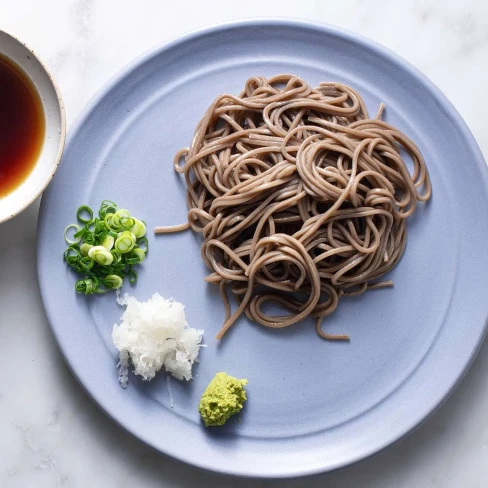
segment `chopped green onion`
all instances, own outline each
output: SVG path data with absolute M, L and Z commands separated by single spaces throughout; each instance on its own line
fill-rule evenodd
M 117 205 L 113 202 L 108 200 L 104 200 L 101 205 L 99 212 L 99 215 L 100 219 L 104 219 L 107 213 L 115 213 L 117 210 Z
M 115 214 L 117 217 L 119 219 L 123 217 L 127 217 L 130 218 L 131 216 L 129 211 L 125 209 L 119 209 Z
M 130 254 L 126 259 L 126 263 L 132 265 L 141 263 L 145 258 L 145 253 L 139 248 L 134 248 Z
M 87 234 L 83 239 L 85 244 L 86 243 L 91 245 L 95 245 L 96 241 L 96 239 L 94 235 L 92 234 Z
M 109 266 L 113 261 L 113 256 L 106 248 L 101 245 L 93 246 L 89 251 L 88 256 L 95 261 L 103 266 Z
M 137 280 L 138 276 L 138 274 L 136 270 L 130 269 L 128 274 L 129 278 L 129 282 L 132 284 L 135 284 Z
M 134 250 L 133 248 L 132 254 L 138 257 L 139 257 L 139 263 L 143 262 L 145 260 L 146 254 L 143 250 L 139 248 L 135 248 Z
M 148 242 L 147 237 L 143 237 L 137 240 L 137 244 L 139 248 L 147 254 L 148 252 Z
M 135 222 L 135 221 L 133 218 L 124 216 L 120 218 L 120 223 L 123 228 L 129 230 L 134 226 Z
M 82 244 L 80 248 L 80 251 L 83 256 L 88 256 L 88 254 L 89 250 L 93 247 L 91 244 L 87 244 L 86 242 Z
M 115 214 L 113 214 L 110 219 L 110 222 L 112 226 L 112 228 L 120 230 L 122 227 L 120 223 L 120 218 Z
M 76 291 L 81 293 L 85 293 L 86 295 L 95 293 L 98 290 L 99 286 L 99 282 L 98 278 L 94 277 L 90 277 L 92 278 L 87 278 L 76 282 L 75 287 Z
M 115 228 L 113 221 L 114 213 L 107 213 L 104 218 L 104 222 L 107 229 L 110 231 L 119 230 Z
M 121 230 L 123 227 L 121 220 L 122 218 L 126 219 L 131 218 L 130 214 L 127 210 L 123 209 L 119 209 L 113 216 L 111 220 L 112 226 L 115 230 Z
M 71 257 L 76 257 L 80 256 L 80 251 L 78 246 L 76 245 L 70 245 L 65 251 L 63 255 L 64 256 L 64 260 L 67 261 Z
M 93 212 L 90 207 L 86 206 L 87 205 L 83 205 L 78 208 L 78 209 L 76 214 L 79 221 L 86 224 L 91 222 L 93 219 Z M 82 215 L 84 214 L 88 214 L 89 218 L 87 219 Z
M 85 270 L 89 270 L 94 267 L 95 262 L 93 259 L 88 256 L 85 256 L 78 261 L 80 268 Z
M 75 224 L 71 224 L 65 228 L 64 234 L 65 242 L 69 245 L 77 244 L 81 241 L 81 237 L 76 235 L 79 233 L 80 227 Z M 75 233 L 72 240 L 68 236 L 68 232 L 71 228 L 75 229 Z
M 78 227 L 79 230 L 75 233 L 73 237 L 76 238 L 80 237 L 82 239 L 85 234 L 89 233 L 85 226 L 81 228 Z M 72 225 L 74 225 L 73 223 Z
M 121 262 L 122 260 L 122 256 L 120 252 L 115 249 L 112 249 L 111 252 L 113 256 L 114 260 L 114 263 L 117 264 Z
M 115 249 L 122 253 L 122 254 L 130 252 L 135 246 L 136 242 L 136 237 L 132 232 L 128 231 L 122 231 L 115 242 Z
M 97 219 L 94 222 L 94 232 L 95 236 L 99 239 L 103 239 L 106 234 L 107 236 L 108 232 L 104 222 Z
M 117 275 L 111 274 L 106 277 L 102 282 L 103 285 L 110 289 L 119 289 L 121 286 L 122 288 L 123 280 L 121 277 Z
M 101 245 L 109 251 L 113 248 L 115 240 L 111 235 L 106 235 L 103 240 L 102 239 Z
M 146 226 L 143 222 L 136 219 L 134 219 L 135 222 L 131 229 L 130 229 L 132 233 L 137 237 L 135 238 L 142 238 L 146 233 Z
M 94 213 L 91 208 L 85 205 L 80 206 L 76 213 L 77 218 L 83 225 L 72 224 L 65 229 L 64 236 L 68 246 L 62 257 L 71 268 L 84 277 L 75 283 L 75 291 L 86 294 L 102 293 L 122 287 L 126 275 L 131 283 L 136 283 L 138 275 L 137 271 L 132 268 L 144 261 L 147 253 L 148 245 L 145 222 L 130 215 L 129 211 L 124 209 L 118 209 L 116 203 L 104 199 L 98 212 L 98 217 L 94 217 Z

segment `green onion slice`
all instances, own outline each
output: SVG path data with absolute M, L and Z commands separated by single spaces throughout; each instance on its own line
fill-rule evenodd
M 117 232 L 123 229 L 122 228 L 122 227 L 119 219 L 115 220 L 115 214 L 113 213 L 108 213 L 104 218 L 104 224 L 108 231 L 113 231 Z
M 92 234 L 88 234 L 90 235 L 86 235 L 83 239 L 84 243 L 91 245 L 95 245 L 96 243 L 96 239 L 94 235 Z
M 93 219 L 93 212 L 91 208 L 86 205 L 81 205 L 78 209 L 76 214 L 79 221 L 86 224 L 91 222 Z M 89 217 L 89 218 L 84 217 L 87 213 Z
M 129 211 L 125 209 L 119 209 L 115 214 L 120 221 L 120 218 L 125 217 L 130 218 L 131 216 Z
M 80 268 L 85 271 L 87 271 L 91 269 L 94 266 L 95 262 L 93 259 L 88 256 L 84 256 L 83 258 L 79 259 L 78 263 Z
M 85 224 L 85 227 L 87 231 L 91 233 L 95 233 L 95 223 L 93 220 Z
M 95 219 L 94 224 L 94 232 L 95 236 L 99 239 L 103 239 L 104 236 L 108 234 L 108 231 L 106 226 L 104 222 L 97 219 Z
M 112 219 L 112 223 L 114 228 L 118 229 L 122 229 L 123 227 L 121 220 L 122 218 L 127 219 L 131 218 L 130 214 L 127 210 L 123 209 L 119 209 L 113 216 Z
M 113 202 L 109 200 L 104 200 L 101 205 L 99 212 L 99 215 L 100 219 L 104 219 L 107 213 L 115 213 L 117 210 L 117 205 Z
M 107 266 L 113 263 L 113 256 L 104 246 L 98 245 L 100 246 L 94 246 L 88 251 L 88 256 L 99 264 L 103 266 Z
M 140 249 L 147 254 L 148 252 L 148 240 L 145 236 L 137 240 L 137 244 Z
M 112 236 L 108 234 L 108 235 L 105 236 L 101 243 L 102 246 L 109 251 L 113 248 L 115 240 Z
M 93 246 L 89 244 L 87 244 L 86 242 L 82 244 L 80 248 L 80 251 L 83 256 L 88 256 L 89 249 L 90 250 Z
M 122 256 L 120 252 L 115 249 L 113 249 L 110 251 L 113 256 L 113 260 L 114 264 L 118 264 L 121 263 L 122 259 Z
M 127 217 L 123 216 L 119 219 L 121 226 L 125 229 L 129 230 L 134 226 L 135 222 L 135 219 L 131 217 Z
M 130 252 L 135 246 L 136 242 L 136 237 L 132 232 L 128 231 L 122 231 L 115 242 L 115 249 L 123 254 Z
M 137 238 L 142 238 L 146 233 L 146 225 L 141 221 L 137 219 L 132 219 L 135 221 L 134 224 L 130 230 L 136 237 Z
M 82 228 L 78 227 L 79 230 L 72 236 L 75 238 L 81 237 L 82 239 L 87 235 L 91 233 L 86 229 L 86 228 L 84 225 Z
M 129 281 L 131 284 L 135 284 L 137 280 L 138 276 L 138 275 L 137 271 L 130 268 L 129 271 L 128 275 L 129 277 Z
M 75 288 L 77 292 L 84 293 L 87 295 L 95 293 L 98 290 L 100 282 L 99 282 L 98 278 L 94 277 L 89 277 L 91 278 L 86 278 L 82 280 L 77 281 L 75 285 Z
M 106 276 L 106 278 L 102 280 L 102 284 L 108 288 L 109 289 L 117 289 L 121 288 L 123 283 L 123 279 L 119 276 L 114 274 L 109 274 L 111 275 Z
M 76 257 L 80 256 L 80 249 L 75 243 L 74 245 L 70 245 L 65 251 L 63 255 L 65 261 L 67 261 L 69 257 Z
M 81 240 L 81 236 L 76 234 L 79 234 L 80 228 L 79 226 L 75 224 L 71 224 L 65 228 L 64 234 L 65 242 L 69 245 L 78 244 Z M 71 229 L 75 229 L 75 232 L 72 239 L 68 236 L 69 230 Z
M 134 248 L 130 254 L 126 259 L 126 263 L 130 265 L 138 264 L 145 260 L 145 253 L 141 249 L 136 247 L 137 248 Z

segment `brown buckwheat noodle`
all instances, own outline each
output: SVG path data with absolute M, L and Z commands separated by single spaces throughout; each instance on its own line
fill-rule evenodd
M 402 256 L 406 243 L 406 219 L 415 212 L 417 201 L 427 201 L 431 195 L 431 185 L 423 157 L 414 142 L 397 129 L 381 120 L 383 104 L 374 120 L 369 118 L 364 102 L 356 91 L 342 83 L 327 82 L 313 88 L 296 76 L 286 74 L 270 78 L 254 77 L 247 80 L 244 90 L 238 97 L 228 94 L 221 95 L 210 106 L 197 126 L 191 146 L 178 152 L 175 157 L 175 170 L 184 175 L 187 186 L 188 225 L 203 235 L 202 258 L 212 271 L 205 280 L 219 286 L 225 308 L 225 321 L 216 338 L 221 338 L 242 313 L 263 326 L 277 328 L 290 326 L 309 316 L 316 317 L 316 330 L 320 337 L 331 339 L 348 339 L 348 335 L 330 335 L 321 330 L 322 319 L 336 308 L 340 298 L 362 293 L 367 289 L 393 285 L 390 281 L 371 283 L 393 268 Z M 270 315 L 264 311 L 266 302 L 277 304 L 289 311 L 287 315 Z M 156 233 L 183 231 L 187 225 L 155 228 Z M 227 292 L 236 296 L 239 307 L 232 313 Z M 409 171 L 402 154 L 408 155 L 413 168 Z

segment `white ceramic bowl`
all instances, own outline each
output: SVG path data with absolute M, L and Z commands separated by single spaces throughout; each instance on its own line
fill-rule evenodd
M 0 199 L 0 223 L 10 219 L 30 205 L 42 192 L 50 182 L 59 164 L 64 147 L 66 131 L 65 113 L 64 106 L 60 92 L 52 76 L 42 62 L 33 51 L 22 42 L 10 34 L 0 30 L 0 52 L 8 57 L 22 68 L 32 80 L 40 95 L 45 115 L 45 136 L 43 145 L 33 170 L 20 186 L 6 196 Z

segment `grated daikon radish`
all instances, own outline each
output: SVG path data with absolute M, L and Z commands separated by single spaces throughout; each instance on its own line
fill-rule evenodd
M 185 318 L 184 305 L 172 299 L 166 299 L 157 293 L 144 303 L 127 294 L 122 297 L 117 296 L 117 303 L 127 306 L 122 316 L 120 325 L 115 324 L 112 333 L 112 339 L 119 352 L 119 358 L 118 369 L 120 382 L 123 387 L 127 387 L 129 361 L 134 367 L 134 373 L 143 377 L 144 380 L 151 380 L 162 367 L 177 379 L 189 381 L 192 377 L 192 365 L 197 362 L 203 331 L 189 327 Z

